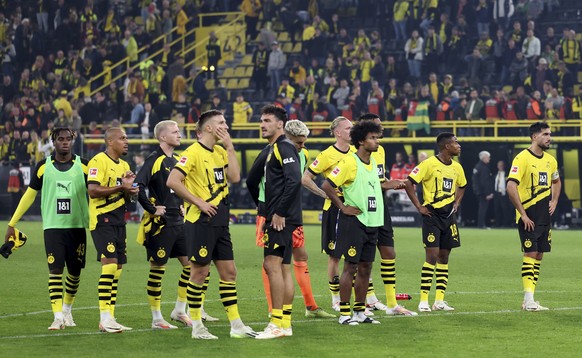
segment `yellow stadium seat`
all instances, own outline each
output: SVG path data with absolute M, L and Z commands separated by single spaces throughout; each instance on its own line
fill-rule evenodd
M 503 91 L 507 94 L 510 93 L 513 89 L 514 88 L 510 85 L 506 85 L 503 87 Z
M 242 60 L 241 63 L 241 65 L 252 65 L 252 55 L 245 55 Z
M 228 89 L 237 89 L 238 84 L 238 80 L 233 78 L 228 80 L 225 86 Z
M 249 66 L 248 65 L 245 69 L 245 73 L 244 77 L 252 77 L 253 73 L 253 67 Z
M 245 73 L 245 67 L 239 66 L 234 71 L 234 77 L 244 77 Z
M 285 53 L 292 53 L 293 51 L 293 44 L 290 42 L 285 42 L 282 47 L 282 51 Z
M 136 25 L 140 26 L 144 25 L 144 21 L 142 17 L 140 16 L 136 16 L 134 19 L 134 20 L 136 24 Z
M 582 89 L 582 84 L 577 84 L 573 86 L 574 93 L 575 95 L 579 94 L 581 89 Z
M 286 32 L 280 32 L 277 37 L 277 40 L 280 42 L 286 42 L 290 41 L 289 34 Z
M 240 89 L 248 89 L 250 86 L 250 82 L 249 78 L 244 78 L 239 80 L 238 87 Z
M 207 80 L 206 82 L 205 80 L 205 85 L 206 89 L 210 91 L 215 89 L 216 88 L 214 80 Z
M 582 83 L 582 71 L 579 71 L 577 74 L 577 78 L 578 82 Z
M 302 51 L 302 47 L 300 42 L 298 42 L 298 44 L 297 42 L 293 48 L 292 52 L 295 53 L 300 53 Z
M 227 78 L 235 77 L 235 73 L 234 68 L 230 67 L 227 67 L 223 73 L 222 77 Z
M 582 33 L 577 33 L 576 35 L 576 39 L 578 42 L 582 41 Z

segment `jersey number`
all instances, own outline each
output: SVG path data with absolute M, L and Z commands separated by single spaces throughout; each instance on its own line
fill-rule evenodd
M 57 214 L 69 214 L 71 213 L 70 202 L 71 204 L 70 199 L 57 199 Z

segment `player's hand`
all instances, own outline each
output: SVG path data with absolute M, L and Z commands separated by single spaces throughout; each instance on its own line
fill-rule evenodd
M 13 227 L 9 226 L 7 226 L 7 228 L 5 236 L 5 243 L 7 243 L 8 242 L 10 237 L 12 236 L 15 237 L 15 232 Z
M 155 206 L 156 210 L 154 214 L 156 216 L 161 216 L 165 215 L 166 211 L 166 207 L 164 206 Z
M 486 196 L 486 200 L 489 200 L 493 199 L 493 195 L 494 196 L 492 192 L 491 194 L 490 194 Z
M 280 216 L 276 214 L 274 214 L 272 218 L 271 225 L 272 228 L 276 231 L 282 231 L 285 227 L 285 217 Z
M 122 177 L 122 185 L 125 191 L 126 190 L 131 190 L 135 179 L 135 174 L 130 171 L 127 171 Z M 139 192 L 139 190 L 137 187 L 137 191 Z
M 216 216 L 218 207 L 214 205 L 204 201 L 199 205 L 197 205 L 202 212 L 210 217 Z
M 557 200 L 551 200 L 549 203 L 549 211 L 550 215 L 553 215 L 556 209 L 557 205 Z
M 522 215 L 521 219 L 524 225 L 524 229 L 527 231 L 533 231 L 535 227 L 535 223 L 526 215 Z
M 185 212 L 184 207 L 183 205 L 180 205 L 180 214 L 183 218 L 185 216 Z
M 432 216 L 432 214 L 428 209 L 428 208 L 424 206 L 420 206 L 418 209 L 418 211 L 421 215 L 426 216 Z M 454 210 L 456 210 L 455 208 Z
M 217 137 L 221 140 L 227 150 L 228 149 L 233 148 L 233 146 L 232 141 L 227 129 L 220 127 L 215 129 L 215 133 Z
M 383 182 L 382 185 L 382 189 L 387 190 L 397 190 L 405 188 L 405 184 L 404 181 L 395 179 L 391 179 L 393 180 L 388 180 Z
M 351 216 L 356 216 L 361 214 L 362 213 L 360 209 L 356 207 L 350 206 L 345 206 L 345 205 L 341 207 L 340 210 L 344 215 Z

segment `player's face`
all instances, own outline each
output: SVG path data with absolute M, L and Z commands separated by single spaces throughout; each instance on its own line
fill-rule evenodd
M 275 136 L 283 127 L 283 122 L 278 120 L 275 115 L 271 114 L 263 114 L 261 117 L 261 121 L 260 126 L 261 134 L 263 138 L 269 139 Z
M 290 141 L 294 143 L 295 146 L 298 151 L 305 147 L 305 143 L 307 139 L 307 137 L 305 136 L 300 136 L 288 135 L 287 137 Z
M 350 131 L 352 127 L 353 126 L 351 121 L 347 120 L 342 120 L 344 121 L 340 122 L 334 132 L 336 139 L 340 139 L 340 138 L 348 142 L 351 140 L 351 136 Z
M 125 156 L 128 152 L 128 138 L 126 134 L 123 130 L 118 130 L 120 131 L 115 131 L 110 140 L 109 143 L 110 148 L 115 152 L 121 156 Z
M 54 144 L 56 153 L 60 155 L 67 155 L 71 152 L 71 148 L 73 140 L 73 138 L 70 132 L 62 130 L 58 135 Z
M 364 149 L 368 152 L 374 152 L 378 151 L 380 134 L 378 133 L 368 133 L 365 139 L 360 145 L 364 147 Z
M 540 133 L 533 136 L 533 139 L 536 145 L 540 147 L 542 150 L 546 150 L 550 148 L 551 140 L 551 130 L 548 128 L 544 128 Z
M 160 138 L 162 142 L 164 142 L 173 147 L 177 147 L 180 145 L 181 139 L 181 133 L 178 126 L 176 125 L 172 125 L 167 127 L 163 134 Z
M 216 139 L 219 139 L 216 133 L 216 130 L 220 128 L 223 129 L 227 130 L 229 129 L 228 125 L 224 116 L 220 115 L 221 116 L 215 116 L 209 120 L 208 125 L 211 129 L 211 130 L 214 134 Z
M 458 142 L 458 140 L 456 136 L 454 137 L 452 137 L 450 141 L 447 145 L 447 149 L 448 149 L 451 156 L 457 156 L 460 154 L 461 150 L 461 146 Z

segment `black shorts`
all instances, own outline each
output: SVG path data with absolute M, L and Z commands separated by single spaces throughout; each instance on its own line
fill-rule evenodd
M 352 263 L 367 262 L 374 262 L 378 236 L 378 227 L 367 228 L 360 222 L 356 216 L 348 216 L 340 213 L 338 220 L 338 236 L 337 245 L 332 257 L 343 258 L 348 262 Z
M 232 243 L 228 226 L 213 226 L 209 223 L 200 220 L 195 223 L 186 222 L 184 225 L 184 231 L 186 248 L 186 252 L 191 261 L 203 265 L 209 264 L 212 260 L 234 260 L 234 256 Z
M 430 248 L 451 249 L 456 248 L 461 246 L 460 241 L 460 237 L 456 221 L 456 216 L 455 214 L 448 216 L 448 214 L 437 213 L 434 209 L 429 208 L 433 216 L 422 216 L 423 223 L 422 227 L 423 243 L 425 248 Z
M 145 243 L 147 257 L 146 258 L 148 261 L 163 265 L 167 263 L 170 258 L 174 258 L 182 256 L 187 256 L 183 225 L 175 225 L 177 226 L 164 227 L 159 234 L 149 238 Z
M 523 253 L 524 252 L 551 252 L 551 226 L 547 225 L 544 226 L 540 225 L 536 225 L 533 231 L 527 231 L 524 229 L 524 225 L 521 218 L 518 223 L 518 230 L 520 238 Z
M 78 272 L 85 267 L 86 257 L 86 228 L 73 228 L 71 229 L 48 229 L 44 230 L 44 235 L 45 249 L 47 257 L 47 261 L 49 270 L 58 269 L 62 269 L 66 266 L 69 272 Z
M 378 241 L 377 246 L 381 246 L 394 247 L 394 232 L 393 228 L 390 214 L 388 206 L 388 202 L 384 197 L 384 225 L 378 228 Z
M 328 255 L 332 255 L 335 249 L 337 237 L 337 221 L 339 209 L 332 203 L 328 210 L 324 210 L 322 214 L 322 234 L 321 238 L 322 242 L 322 251 Z
M 90 232 L 97 252 L 97 261 L 101 261 L 101 258 L 116 258 L 119 265 L 127 263 L 126 236 L 126 226 L 102 225 L 97 225 L 95 229 Z
M 297 229 L 303 226 L 288 224 L 286 224 L 282 231 L 277 231 L 271 228 L 271 223 L 269 220 L 265 226 L 264 241 L 265 239 L 264 252 L 264 257 L 269 256 L 276 256 L 284 258 L 282 264 L 290 264 L 292 255 L 293 245 L 293 236 Z

